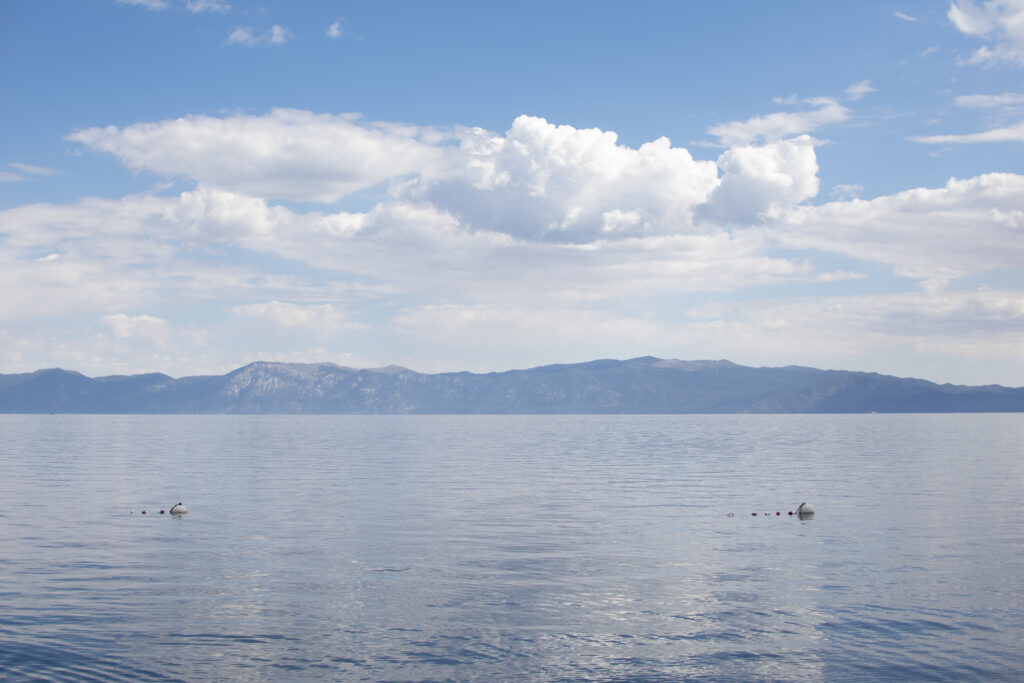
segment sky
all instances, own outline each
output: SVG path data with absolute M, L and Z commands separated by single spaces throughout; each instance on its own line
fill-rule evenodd
M 960 384 L 1024 384 L 1024 0 L 874 2 L 472 2 L 149 0 L 5 0 L 0 15 L 0 374 L 59 366 L 93 376 L 161 371 L 173 376 L 222 373 L 256 360 L 333 363 L 360 368 L 397 364 L 422 372 L 495 371 L 606 358 L 726 359 L 749 366 L 797 365 L 874 372 Z

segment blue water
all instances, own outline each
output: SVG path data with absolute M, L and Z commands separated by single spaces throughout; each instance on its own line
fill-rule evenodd
M 1024 415 L 688 416 L 4 416 L 0 428 L 0 677 L 11 680 L 675 681 L 680 680 L 1020 680 L 1024 674 L 1024 508 Z M 812 521 L 787 516 L 804 499 L 818 509 Z M 158 513 L 181 499 L 190 511 L 181 519 Z

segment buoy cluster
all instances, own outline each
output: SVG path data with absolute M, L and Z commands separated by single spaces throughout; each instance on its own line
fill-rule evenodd
M 187 509 L 180 501 L 169 509 L 169 514 L 176 516 L 185 515 L 188 511 Z M 160 509 L 158 514 L 162 515 L 166 514 L 168 511 Z M 147 510 L 141 510 L 141 515 L 147 515 Z M 134 515 L 134 509 L 129 512 Z
M 814 516 L 815 510 L 809 503 L 802 502 L 797 508 L 786 513 L 787 516 L 795 516 L 801 519 L 806 519 Z M 772 516 L 781 517 L 783 512 L 777 511 L 773 513 L 769 512 L 760 513 L 752 511 L 751 516 L 764 516 L 768 517 Z M 727 516 L 733 517 L 734 513 L 729 512 Z

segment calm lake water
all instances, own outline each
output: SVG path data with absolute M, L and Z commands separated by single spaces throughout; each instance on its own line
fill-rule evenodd
M 679 680 L 1020 680 L 1024 674 L 1024 415 L 644 416 L 0 416 L 0 677 L 12 680 L 674 681 Z M 804 499 L 818 510 L 812 521 L 787 516 Z M 158 514 L 180 499 L 190 510 L 182 519 Z

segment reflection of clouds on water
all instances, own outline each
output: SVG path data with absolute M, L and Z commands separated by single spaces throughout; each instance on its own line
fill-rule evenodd
M 966 677 L 1015 671 L 1020 630 L 1004 618 L 1021 602 L 1005 581 L 1019 564 L 1017 520 L 1008 514 L 1021 477 L 1019 416 L 874 416 L 821 416 L 131 417 L 0 416 L 6 440 L 0 495 L 7 501 L 0 537 L 5 552 L 0 591 L 15 596 L 0 606 L 0 641 L 23 658 L 67 641 L 67 664 L 106 673 L 145 668 L 144 678 L 230 678 L 242 672 L 256 678 L 501 679 L 528 672 L 536 679 L 692 678 L 779 679 L 892 678 L 941 670 Z M 191 511 L 180 523 L 112 513 L 56 514 L 70 501 L 121 499 L 175 486 Z M 819 510 L 812 524 L 784 515 L 804 498 Z M 67 451 L 60 443 L 74 444 L 74 465 L 55 473 Z

